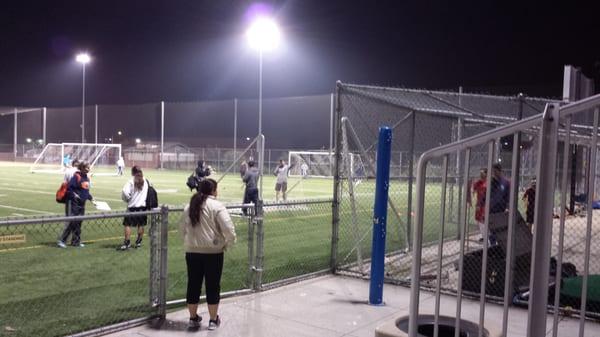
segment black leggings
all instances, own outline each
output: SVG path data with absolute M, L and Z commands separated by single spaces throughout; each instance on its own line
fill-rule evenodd
M 198 304 L 201 292 L 203 279 L 205 279 L 206 298 L 207 304 L 218 304 L 220 300 L 220 282 L 222 273 L 224 257 L 223 253 L 214 254 L 192 253 L 187 252 L 186 259 L 188 279 L 186 300 L 188 304 Z

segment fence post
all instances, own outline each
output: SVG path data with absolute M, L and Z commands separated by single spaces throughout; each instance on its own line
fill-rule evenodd
M 166 316 L 166 306 L 167 278 L 167 265 L 168 243 L 168 219 L 169 211 L 168 207 L 163 205 L 161 209 L 160 240 L 160 258 L 159 281 L 159 313 L 160 317 L 164 319 Z
M 374 206 L 373 229 L 372 247 L 371 264 L 371 274 L 369 298 L 369 303 L 373 305 L 382 305 L 383 283 L 385 265 L 384 261 L 385 255 L 386 228 L 387 220 L 387 211 L 391 154 L 392 131 L 389 127 L 385 126 L 379 128 L 379 136 L 377 158 L 377 166 L 375 200 Z
M 552 224 L 557 153 L 559 118 L 559 108 L 557 104 L 548 104 L 544 113 L 540 133 L 539 158 L 537 166 L 537 178 L 534 223 L 539 224 Z M 546 324 L 550 257 L 552 242 L 552 226 L 535 226 L 531 261 L 530 294 L 528 314 L 527 336 L 542 336 L 546 334 Z
M 248 274 L 247 287 L 250 289 L 254 289 L 256 283 L 254 277 L 255 275 L 254 270 L 255 272 L 254 239 L 255 231 L 254 227 L 255 221 L 254 207 L 250 208 L 247 208 L 246 211 L 249 211 L 251 216 L 248 219 L 248 239 L 247 237 L 248 243 Z
M 263 200 L 259 199 L 256 206 L 256 246 L 255 269 L 255 279 L 254 290 L 261 290 L 262 286 L 262 276 L 264 268 L 264 233 L 263 218 L 264 214 L 263 205 Z
M 159 305 L 158 294 L 159 290 L 158 289 L 159 272 L 158 271 L 160 268 L 158 231 L 160 227 L 158 223 L 159 216 L 156 214 L 150 215 L 150 230 L 149 234 L 150 250 L 149 282 L 149 302 L 152 307 Z
M 332 232 L 331 243 L 330 266 L 331 273 L 336 273 L 339 235 L 339 225 L 340 217 L 339 219 L 340 193 L 340 172 L 339 174 L 341 158 L 340 146 L 341 142 L 341 123 L 340 123 L 342 107 L 341 106 L 341 100 L 340 96 L 342 84 L 339 80 L 336 84 L 336 97 L 335 120 L 335 145 L 334 152 L 335 150 L 334 171 L 333 173 L 334 177 L 334 181 L 332 209 Z

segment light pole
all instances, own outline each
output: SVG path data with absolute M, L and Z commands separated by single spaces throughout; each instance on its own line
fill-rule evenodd
M 259 54 L 259 86 L 258 109 L 259 116 L 258 125 L 258 136 L 262 136 L 262 94 L 263 52 L 267 52 L 273 50 L 278 46 L 280 39 L 280 32 L 276 22 L 272 19 L 267 17 L 257 17 L 252 23 L 246 32 L 246 36 L 249 44 L 252 48 L 257 50 Z M 260 182 L 259 197 L 262 201 L 262 180 L 263 162 L 264 160 L 262 150 L 264 146 L 262 142 L 257 142 L 257 151 L 259 155 L 259 162 Z
M 81 142 L 85 144 L 85 70 L 86 64 L 90 62 L 91 61 L 91 57 L 86 53 L 81 53 L 76 56 L 76 60 L 77 62 L 82 64 L 82 100 L 82 110 L 81 129 L 82 138 Z

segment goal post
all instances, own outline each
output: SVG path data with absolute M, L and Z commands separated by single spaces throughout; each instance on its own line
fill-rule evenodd
M 96 175 L 116 175 L 116 162 L 122 155 L 121 144 L 85 143 L 48 143 L 37 157 L 29 170 L 33 173 L 62 173 L 64 170 L 64 162 L 68 160 L 69 164 L 73 160 L 85 161 L 90 163 L 91 172 Z
M 289 176 L 296 177 L 303 176 L 303 165 L 306 170 L 306 175 L 312 177 L 332 177 L 333 173 L 334 153 L 322 151 L 289 151 L 288 156 L 288 163 L 291 167 L 289 171 Z

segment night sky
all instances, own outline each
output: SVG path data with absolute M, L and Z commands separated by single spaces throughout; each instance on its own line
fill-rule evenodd
M 434 89 L 456 89 L 462 85 L 468 91 L 511 94 L 522 91 L 531 95 L 557 97 L 561 95 L 563 65 L 568 63 L 581 67 L 586 75 L 598 79 L 600 75 L 600 24 L 592 6 L 572 2 L 557 6 L 546 2 L 539 5 L 493 1 L 457 2 L 453 1 L 326 1 L 287 0 L 267 2 L 281 26 L 285 43 L 279 51 L 264 56 L 264 97 L 296 96 L 331 93 L 337 81 Z M 81 66 L 73 61 L 77 51 L 88 50 L 94 60 L 86 69 L 88 103 L 108 104 L 229 99 L 233 97 L 252 98 L 257 97 L 258 57 L 246 44 L 244 33 L 249 21 L 246 13 L 253 3 L 248 1 L 82 1 L 6 1 L 2 3 L 0 39 L 0 105 L 41 106 L 77 106 L 80 102 Z

